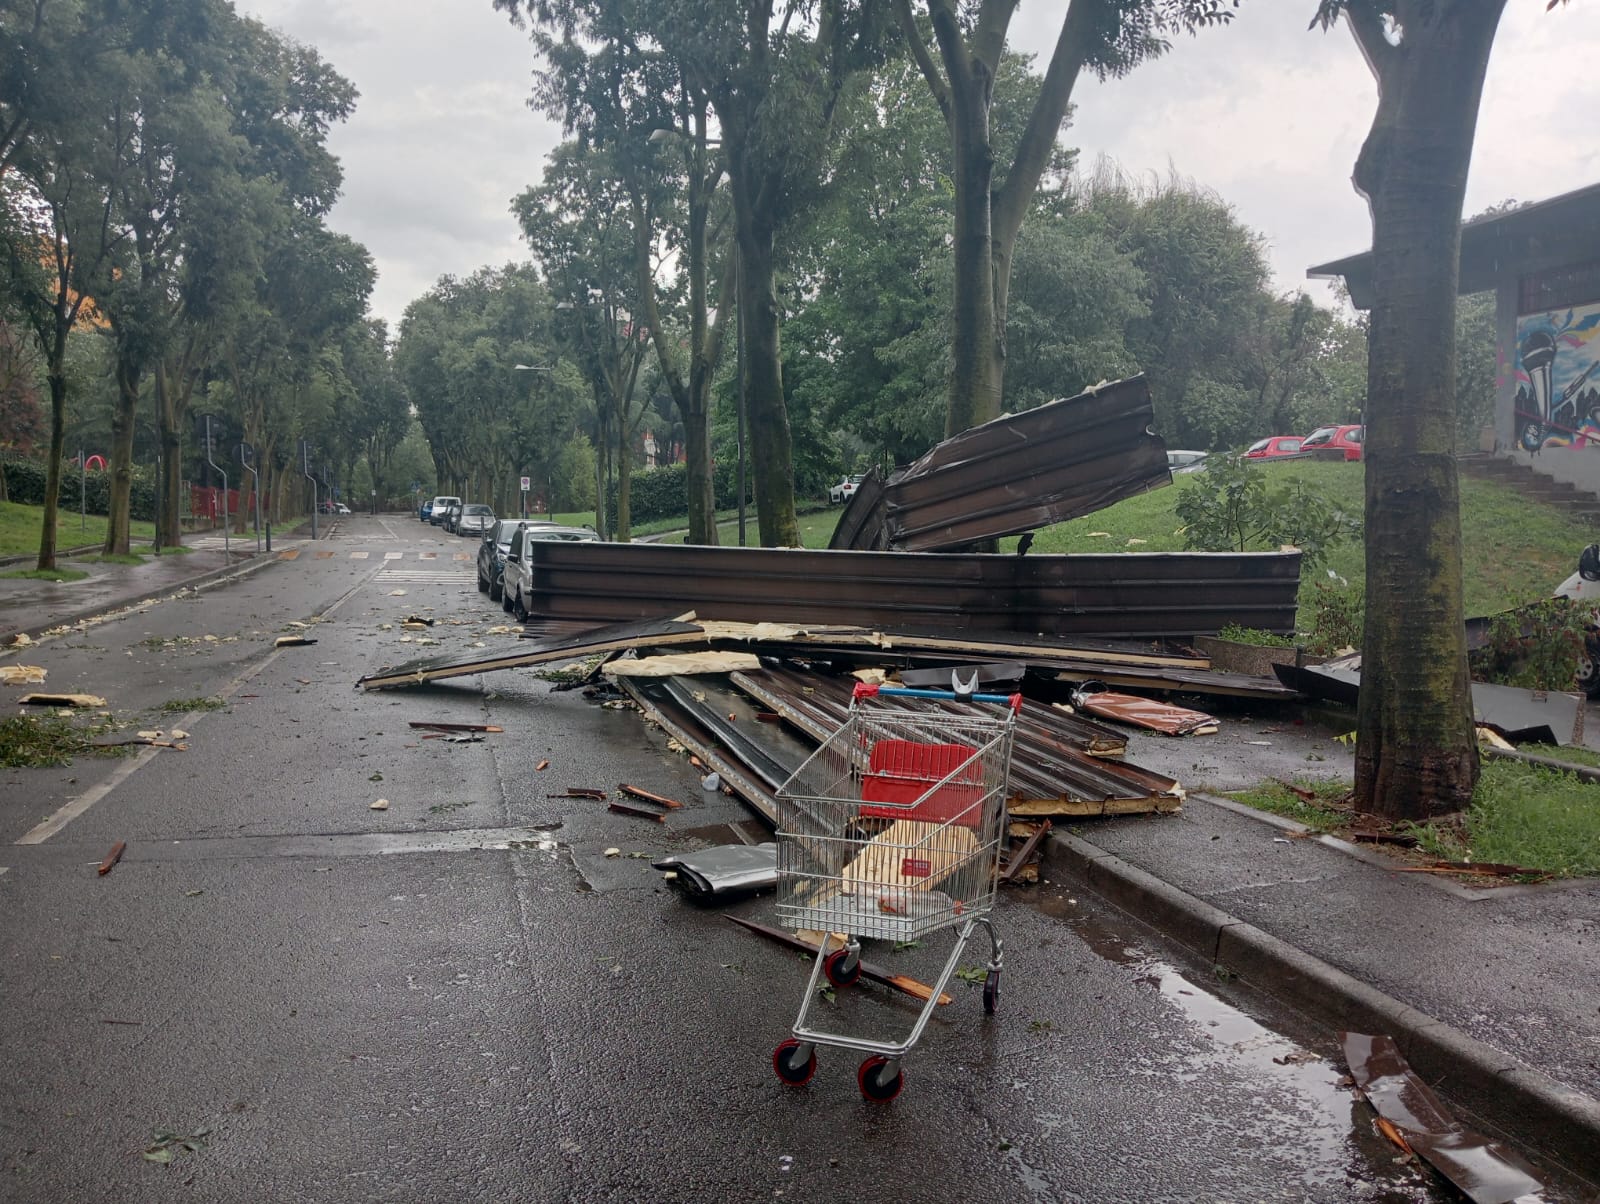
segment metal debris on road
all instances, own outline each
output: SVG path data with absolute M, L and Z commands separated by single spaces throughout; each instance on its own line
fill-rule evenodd
M 1213 734 L 1220 729 L 1220 721 L 1210 714 L 1147 698 L 1109 690 L 1101 682 L 1089 682 L 1072 691 L 1071 698 L 1073 706 L 1103 719 L 1112 719 L 1166 735 L 1181 736 Z
M 503 727 L 497 725 L 474 723 L 462 723 L 435 721 L 410 721 L 408 726 L 414 729 L 425 729 L 443 732 L 466 732 L 503 733 Z
M 118 841 L 98 866 L 97 872 L 98 876 L 105 876 L 120 862 L 127 847 L 126 842 Z
M 1526 1197 L 1540 1199 L 1547 1186 L 1531 1165 L 1514 1150 L 1463 1125 L 1448 1110 L 1422 1078 L 1410 1066 L 1392 1037 L 1341 1031 L 1338 1036 L 1356 1087 L 1382 1120 L 1391 1125 L 1405 1144 L 1477 1204 L 1505 1204 Z
M 568 787 L 563 794 L 548 794 L 546 798 L 568 798 L 585 799 L 599 801 L 605 801 L 609 796 L 606 791 L 596 788 Z
M 291 635 L 285 635 L 277 638 L 274 643 L 274 647 L 289 647 L 315 645 L 318 641 L 314 638 Z
M 651 820 L 658 823 L 664 823 L 666 817 L 664 812 L 658 812 L 616 801 L 608 803 L 608 810 L 618 813 Z
M 618 788 L 622 793 L 638 800 L 650 802 L 672 810 L 681 808 L 683 804 L 677 801 L 641 788 L 627 784 L 619 784 Z
M 754 845 L 735 844 L 715 846 L 684 854 L 672 854 L 652 861 L 652 868 L 673 873 L 672 880 L 689 894 L 701 899 L 745 894 L 773 887 L 777 881 L 776 846 L 773 842 Z

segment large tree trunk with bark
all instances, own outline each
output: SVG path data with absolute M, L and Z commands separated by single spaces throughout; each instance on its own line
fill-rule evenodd
M 109 510 L 103 553 L 107 555 L 127 555 L 130 550 L 131 486 L 135 421 L 140 389 L 140 370 L 119 356 L 115 369 L 117 396 L 113 412 Z
M 761 545 L 768 547 L 798 547 L 801 543 L 795 511 L 791 434 L 783 388 L 780 337 L 780 310 L 775 285 L 773 230 L 743 212 L 738 216 L 740 265 L 738 286 L 741 336 L 744 344 L 745 397 L 749 450 Z
M 998 416 L 1001 411 L 1005 353 L 1004 327 L 996 306 L 990 198 L 994 162 L 989 133 L 990 81 L 985 75 L 953 88 L 952 124 L 955 158 L 955 206 L 952 370 L 945 430 L 947 438 Z
M 1368 11 L 1347 14 L 1380 83 L 1379 112 L 1356 165 L 1355 186 L 1369 198 L 1373 220 L 1373 305 L 1370 324 L 1365 477 L 1366 608 L 1356 754 L 1357 807 L 1396 819 L 1422 819 L 1467 808 L 1479 773 L 1463 626 L 1462 562 L 1454 403 L 1456 298 L 1463 199 L 1488 55 L 1504 0 L 1479 0 L 1469 4 L 1419 6 L 1404 14 L 1401 46 L 1390 44 Z
M 156 525 L 158 546 L 176 547 L 182 544 L 180 494 L 182 485 L 181 438 L 182 407 L 179 390 L 173 387 L 172 376 L 164 362 L 158 362 L 155 369 L 155 391 L 158 414 L 158 436 L 161 450 L 160 477 L 157 488 L 157 508 Z
M 67 332 L 62 330 L 50 352 L 47 374 L 47 380 L 51 401 L 50 438 L 39 554 L 36 569 L 48 570 L 57 568 L 59 496 L 65 441 L 64 433 L 67 390 L 64 363 Z

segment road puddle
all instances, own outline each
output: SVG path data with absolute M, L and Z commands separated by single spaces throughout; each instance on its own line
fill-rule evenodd
M 1230 1139 L 1279 1149 L 1292 1140 L 1298 1187 L 1315 1196 L 1341 1184 L 1351 1198 L 1433 1202 L 1447 1197 L 1428 1172 L 1400 1158 L 1399 1151 L 1377 1132 L 1371 1108 L 1356 1098 L 1329 1033 L 1325 1049 L 1310 1048 L 1256 1020 L 1203 982 L 1149 951 L 1136 937 L 1088 914 L 1071 898 L 1063 895 L 1038 899 L 1040 910 L 1063 920 L 1095 955 L 1129 970 L 1138 986 L 1153 992 L 1183 1021 L 1187 1040 L 1175 1042 L 1167 1053 L 1128 1068 L 1130 1074 L 1164 1082 L 1228 1084 L 1244 1085 L 1255 1097 L 1258 1105 L 1242 1115 L 1229 1111 Z

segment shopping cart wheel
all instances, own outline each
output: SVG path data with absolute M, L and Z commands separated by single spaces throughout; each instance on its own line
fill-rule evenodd
M 829 954 L 824 961 L 824 971 L 829 983 L 836 987 L 846 987 L 855 983 L 861 976 L 861 965 L 859 956 L 847 948 L 841 948 Z
M 993 1015 L 997 1010 L 1000 992 L 1001 970 L 990 969 L 986 977 L 983 989 L 983 1007 L 986 1015 Z
M 791 1038 L 783 1042 L 775 1049 L 772 1059 L 774 1071 L 783 1082 L 795 1086 L 806 1085 L 814 1075 L 817 1065 L 814 1046 Z
M 863 1061 L 858 1071 L 858 1084 L 863 1098 L 875 1102 L 889 1102 L 896 1098 L 901 1091 L 904 1083 L 904 1076 L 898 1064 L 881 1055 L 871 1055 Z

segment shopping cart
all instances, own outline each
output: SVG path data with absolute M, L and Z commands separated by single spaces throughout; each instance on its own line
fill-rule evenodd
M 774 1070 L 785 1083 L 804 1085 L 815 1073 L 818 1044 L 865 1052 L 857 1077 L 860 1090 L 868 1100 L 891 1101 L 904 1085 L 900 1059 L 918 1042 L 975 929 L 982 925 L 992 948 L 982 997 L 986 1014 L 998 1006 L 1003 949 L 990 921 L 1006 814 L 1007 782 L 1019 696 L 977 694 L 958 683 L 956 692 L 856 685 L 847 720 L 779 789 L 777 914 L 786 927 L 819 932 L 818 951 L 790 1038 L 773 1055 Z M 823 977 L 835 988 L 848 987 L 860 977 L 862 937 L 907 942 L 944 928 L 954 930 L 954 947 L 908 1035 L 901 1041 L 882 1041 L 821 1029 L 810 1019 Z M 845 942 L 836 949 L 828 934 L 842 934 Z

